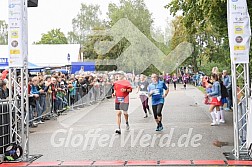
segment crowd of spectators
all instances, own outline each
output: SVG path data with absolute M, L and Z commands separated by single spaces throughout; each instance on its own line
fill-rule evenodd
M 60 72 L 55 72 L 49 75 L 43 72 L 42 73 L 38 73 L 34 76 L 30 76 L 28 80 L 28 88 L 30 115 L 29 115 L 31 127 L 37 127 L 38 124 L 43 124 L 45 120 L 49 119 L 53 116 L 57 116 L 63 111 L 64 111 L 77 103 L 84 102 L 82 99 L 85 97 L 85 100 L 89 100 L 88 103 L 96 102 L 99 98 L 103 97 L 108 97 L 112 95 L 113 88 L 112 87 L 113 83 L 115 80 L 113 73 L 103 72 L 105 73 L 91 72 L 81 72 L 81 71 L 77 74 L 64 74 Z M 9 99 L 9 86 L 8 75 L 3 76 L 0 72 L 0 100 Z M 14 90 L 13 86 L 11 86 L 11 90 Z M 14 88 L 17 89 L 21 88 Z

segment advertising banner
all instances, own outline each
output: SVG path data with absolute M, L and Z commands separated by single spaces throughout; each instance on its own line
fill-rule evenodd
M 9 67 L 15 67 L 19 68 L 24 66 L 24 60 L 27 59 L 27 46 L 26 48 L 27 42 L 27 35 L 26 31 L 27 27 L 27 4 L 23 2 L 25 1 L 23 0 L 9 0 L 8 6 L 9 10 L 9 22 L 8 33 L 9 57 Z
M 234 64 L 245 63 L 249 63 L 249 56 L 250 44 L 251 36 L 250 17 L 248 11 L 247 3 L 246 0 L 228 0 L 228 32 L 229 38 L 230 50 L 231 62 Z

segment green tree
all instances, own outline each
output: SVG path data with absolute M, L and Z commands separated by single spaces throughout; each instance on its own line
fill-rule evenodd
M 147 8 L 143 0 L 132 0 L 128 1 L 124 0 L 121 0 L 119 4 L 110 3 L 108 8 L 108 12 L 109 22 L 105 23 L 94 18 L 94 22 L 88 22 L 89 26 L 86 27 L 87 30 L 104 30 L 112 28 L 120 19 L 125 18 L 129 20 L 148 38 L 154 41 L 151 37 L 150 28 L 153 21 L 151 17 L 151 14 Z M 120 41 L 105 55 L 101 55 L 97 54 L 94 50 L 94 46 L 96 42 L 105 41 L 111 41 L 114 39 L 109 36 L 94 35 L 90 36 L 88 33 L 85 37 L 84 42 L 82 47 L 82 51 L 85 59 L 101 59 L 99 60 L 108 59 L 115 59 L 119 57 L 130 45 L 129 41 L 125 37 Z M 120 60 L 122 64 L 125 64 L 125 67 L 131 67 L 131 70 L 134 70 L 135 66 L 133 61 L 129 61 L 128 59 Z M 96 12 L 95 13 L 89 12 L 88 17 L 86 14 L 87 20 L 89 16 L 93 19 L 93 15 L 96 15 L 99 10 L 96 8 L 97 11 L 91 10 Z M 78 33 L 73 33 L 77 37 L 79 37 Z
M 0 45 L 7 45 L 8 43 L 8 27 L 7 23 L 3 20 L 0 20 Z
M 106 25 L 104 21 L 99 18 L 101 14 L 100 7 L 99 5 L 89 5 L 82 3 L 81 6 L 80 10 L 75 18 L 72 19 L 72 23 L 73 29 L 72 31 L 68 32 L 68 41 L 69 43 L 80 44 L 80 51 L 79 55 L 83 55 L 83 59 L 97 59 L 98 54 L 95 52 L 94 47 L 95 43 L 100 39 L 105 38 L 101 36 L 91 36 L 91 32 L 94 30 L 104 30 L 105 25 Z
M 156 40 L 165 34 L 158 29 L 155 29 L 152 27 L 153 21 L 152 15 L 146 6 L 144 0 L 120 0 L 118 4 L 110 3 L 108 9 L 109 9 L 108 14 L 109 20 L 109 26 L 114 26 L 117 22 L 123 18 L 125 18 L 132 22 L 145 36 L 146 37 L 161 50 L 165 53 L 168 54 L 169 51 L 167 46 L 163 43 L 159 42 L 162 40 Z M 138 48 L 134 48 L 134 51 L 132 51 L 132 58 L 130 55 L 126 57 L 120 59 L 120 63 L 124 66 L 125 70 L 133 71 L 134 69 L 136 73 L 143 72 L 138 70 L 138 68 L 141 69 L 141 67 L 139 67 L 139 63 L 142 63 L 142 66 L 145 66 L 145 62 L 139 62 L 147 52 L 151 54 L 151 48 L 141 48 L 142 52 Z M 113 48 L 108 56 L 114 59 L 118 57 L 131 45 L 127 39 L 124 39 L 118 43 L 118 45 Z M 132 61 L 133 57 L 139 60 L 136 67 L 136 62 Z M 148 68 L 146 72 L 149 70 L 153 70 L 155 68 Z M 135 41 L 139 41 L 137 35 Z M 154 37 L 155 39 L 151 38 Z M 150 50 L 150 52 L 147 51 Z
M 227 22 L 227 0 L 214 0 L 210 1 L 200 0 L 173 0 L 165 7 L 174 15 L 182 12 L 181 22 L 185 28 L 186 36 L 190 36 L 189 41 L 194 44 L 195 48 L 198 53 L 193 54 L 194 58 L 187 61 L 196 60 L 199 65 L 200 69 L 201 69 L 206 65 L 210 67 L 212 63 L 212 65 L 216 65 L 217 62 L 223 67 L 230 67 L 230 60 L 228 39 Z M 252 4 L 248 2 L 248 8 L 251 15 L 252 9 Z
M 41 40 L 35 43 L 36 44 L 68 44 L 67 38 L 65 37 L 64 33 L 59 30 L 61 29 L 52 29 L 52 30 L 47 32 L 46 34 L 42 34 L 42 36 Z
M 69 43 L 82 44 L 84 44 L 86 41 L 89 34 L 90 36 L 90 31 L 94 29 L 95 28 L 100 27 L 104 22 L 99 18 L 101 14 L 100 7 L 99 5 L 87 5 L 83 3 L 82 2 L 80 10 L 77 15 L 72 21 L 73 30 L 70 32 L 68 32 L 68 39 Z
M 109 12 L 108 11 L 108 16 L 110 19 L 109 25 L 112 26 L 118 21 L 123 18 L 127 18 L 129 20 L 144 34 L 149 38 L 151 38 L 150 29 L 153 22 L 150 11 L 147 8 L 144 2 L 144 0 L 120 0 L 120 4 L 110 3 L 108 8 Z

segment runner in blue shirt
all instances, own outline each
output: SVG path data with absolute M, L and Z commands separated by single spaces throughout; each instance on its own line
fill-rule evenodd
M 157 123 L 157 126 L 156 131 L 160 131 L 163 130 L 162 119 L 162 110 L 164 103 L 164 98 L 168 95 L 169 91 L 168 87 L 166 86 L 165 82 L 159 80 L 158 76 L 156 74 L 152 74 L 151 79 L 152 77 L 152 82 L 148 87 L 149 96 L 153 97 L 152 98 L 152 106 L 154 117 Z M 165 89 L 165 93 L 164 91 Z

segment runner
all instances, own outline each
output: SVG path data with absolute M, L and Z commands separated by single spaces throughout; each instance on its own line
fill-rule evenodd
M 152 98 L 152 106 L 154 117 L 156 121 L 157 125 L 156 131 L 160 131 L 163 130 L 162 119 L 162 110 L 164 103 L 164 98 L 168 95 L 169 91 L 169 90 L 164 82 L 159 80 L 158 76 L 156 74 L 152 74 L 151 79 L 152 77 L 152 82 L 148 87 L 149 96 L 153 97 Z M 164 92 L 163 90 L 165 90 L 165 94 Z
M 118 72 L 116 78 L 119 80 L 114 83 L 114 96 L 116 97 L 115 100 L 115 109 L 117 112 L 117 120 L 118 128 L 115 132 L 118 134 L 121 134 L 121 116 L 123 110 L 124 114 L 124 115 L 126 123 L 126 130 L 129 130 L 128 116 L 129 98 L 129 93 L 133 92 L 132 91 L 132 88 L 130 82 L 127 80 L 125 78 L 124 72 Z
M 165 77 L 164 75 L 164 80 L 168 86 L 169 86 L 171 79 L 171 78 L 170 74 L 166 73 Z
M 143 118 L 147 118 L 148 117 L 147 110 L 148 110 L 150 116 L 151 114 L 151 112 L 149 108 L 148 101 L 149 100 L 148 97 L 148 90 L 147 90 L 149 83 L 148 84 L 146 76 L 142 75 L 140 75 L 140 80 L 139 84 L 137 88 L 137 93 L 140 92 L 140 97 L 143 109 L 145 113 L 145 117 Z
M 174 72 L 172 79 L 174 86 L 174 90 L 176 90 L 176 84 L 178 80 L 178 78 Z
M 207 96 L 213 97 L 212 98 L 211 104 L 209 110 L 211 114 L 213 120 L 211 124 L 211 126 L 219 125 L 220 119 L 220 106 L 222 105 L 221 102 L 221 88 L 220 84 L 218 80 L 218 75 L 216 74 L 212 74 L 211 78 L 213 81 L 212 92 L 207 94 Z M 214 108 L 215 109 L 216 107 L 216 115 L 218 116 L 215 116 Z
M 187 74 L 184 74 L 182 78 L 183 79 L 184 89 L 186 89 L 186 85 L 188 81 L 189 78 Z

